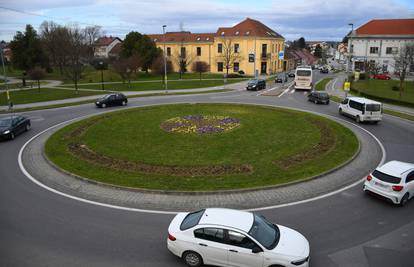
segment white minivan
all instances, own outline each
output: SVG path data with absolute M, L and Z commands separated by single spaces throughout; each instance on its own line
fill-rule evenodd
M 355 119 L 357 123 L 361 122 L 368 121 L 376 123 L 382 120 L 382 103 L 368 99 L 359 97 L 347 97 L 340 103 L 339 108 L 339 114 L 349 116 Z

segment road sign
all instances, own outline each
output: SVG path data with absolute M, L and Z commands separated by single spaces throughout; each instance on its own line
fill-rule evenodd
M 279 51 L 278 55 L 279 59 L 280 60 L 284 60 L 284 51 Z
M 350 91 L 351 83 L 347 81 L 344 83 L 344 91 L 348 91 L 346 92 Z

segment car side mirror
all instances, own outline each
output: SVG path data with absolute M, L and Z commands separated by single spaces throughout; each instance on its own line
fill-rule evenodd
M 256 254 L 262 252 L 263 251 L 260 247 L 256 246 L 252 249 L 252 253 Z

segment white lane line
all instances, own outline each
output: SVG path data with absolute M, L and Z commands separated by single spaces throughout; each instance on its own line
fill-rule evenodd
M 64 193 L 49 187 L 35 179 L 25 168 L 22 161 L 22 154 L 27 145 L 40 135 L 48 131 L 61 125 L 85 118 L 97 115 L 98 114 L 91 114 L 59 123 L 44 130 L 29 139 L 21 148 L 18 155 L 18 161 L 19 167 L 24 175 L 34 183 L 47 190 L 54 193 L 71 199 L 90 204 L 115 209 L 135 212 L 159 214 L 177 214 L 179 211 L 174 212 L 170 211 L 148 210 L 144 209 L 131 208 L 103 203 L 89 200 Z M 306 203 L 325 198 L 344 191 L 353 187 L 361 183 L 363 179 L 358 181 L 341 189 L 312 198 L 294 202 L 252 209 L 245 209 L 248 211 L 256 211 L 273 209 L 291 206 Z M 386 157 L 386 151 L 383 145 L 375 135 L 360 126 L 346 120 L 329 115 L 311 111 L 294 108 L 279 106 L 282 108 L 306 112 L 330 118 L 334 120 L 338 120 L 352 125 L 369 134 L 378 144 L 382 152 L 382 159 L 377 167 L 378 167 L 384 164 Z M 274 105 L 267 105 L 247 102 L 243 104 L 248 104 L 262 106 L 279 107 Z M 103 113 L 115 112 L 116 110 L 112 111 L 104 112 Z M 154 104 L 157 105 L 164 105 L 162 104 Z M 143 105 L 146 106 L 153 106 L 151 105 Z M 136 108 L 135 106 L 130 108 Z
M 289 93 L 289 94 L 293 94 L 295 91 L 295 89 L 292 89 Z
M 289 88 L 285 89 L 278 97 L 280 98 L 281 97 L 291 89 Z

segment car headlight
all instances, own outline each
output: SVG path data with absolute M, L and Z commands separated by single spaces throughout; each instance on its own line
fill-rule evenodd
M 256 87 L 256 85 L 251 86 L 254 87 Z
M 7 130 L 2 133 L 4 134 L 9 134 L 10 132 L 10 130 Z
M 291 264 L 298 266 L 302 265 L 303 264 L 309 260 L 309 256 L 305 258 L 300 260 L 294 261 L 291 262 Z

